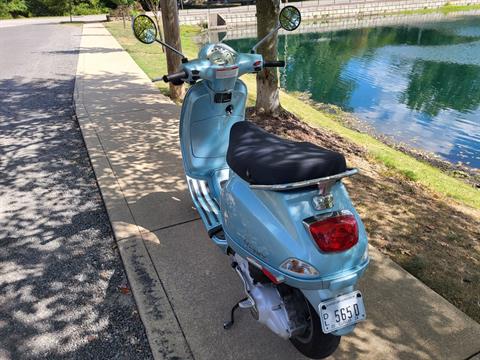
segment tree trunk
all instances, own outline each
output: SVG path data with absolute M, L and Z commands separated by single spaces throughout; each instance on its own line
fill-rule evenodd
M 279 92 L 278 68 L 268 68 L 260 71 L 257 75 L 257 90 L 256 109 L 275 116 L 280 112 Z M 256 1 L 257 17 L 257 35 L 260 40 L 277 26 L 280 7 L 280 0 L 262 0 Z M 264 61 L 272 61 L 277 60 L 277 34 L 274 34 L 258 48 L 258 53 L 262 54 Z
M 166 43 L 181 52 L 181 48 L 180 33 L 178 13 L 176 0 L 160 0 L 164 35 Z M 169 74 L 179 71 L 181 64 L 181 59 L 179 55 L 166 48 L 167 69 Z M 173 100 L 180 100 L 183 96 L 183 85 L 177 86 L 170 83 L 170 95 Z

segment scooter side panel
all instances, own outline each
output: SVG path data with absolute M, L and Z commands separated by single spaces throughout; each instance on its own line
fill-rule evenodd
M 206 82 L 202 81 L 192 86 L 185 97 L 180 122 L 180 133 L 182 154 L 185 171 L 188 176 L 200 179 L 206 179 L 216 170 L 228 167 L 225 159 L 228 146 L 231 126 L 236 122 L 244 120 L 247 89 L 243 82 L 237 81 L 234 89 L 231 93 L 231 101 L 215 103 L 214 99 L 215 93 L 208 86 Z
M 287 192 L 279 192 L 259 190 L 252 190 L 247 183 L 234 174 L 222 192 L 221 200 L 222 218 L 225 232 L 230 245 L 234 250 L 238 251 L 244 256 L 250 256 L 271 271 L 274 275 L 284 277 L 287 284 L 302 289 L 340 288 L 356 283 L 357 277 L 361 275 L 368 264 L 367 237 L 364 227 L 348 196 L 345 187 L 341 182 L 337 182 L 332 189 L 335 204 L 332 209 L 318 211 L 313 208 L 312 198 L 318 194 L 316 190 L 302 190 Z M 349 210 L 356 216 L 359 227 L 359 240 L 356 245 L 347 251 L 336 253 L 323 253 L 317 247 L 303 223 L 304 219 L 323 213 L 341 210 Z M 286 272 L 279 267 L 288 258 L 297 258 L 310 264 L 318 270 L 319 276 L 305 278 Z M 341 283 L 336 282 L 340 278 L 350 279 Z

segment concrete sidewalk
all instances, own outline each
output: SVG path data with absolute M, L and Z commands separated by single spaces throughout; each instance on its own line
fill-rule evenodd
M 229 266 L 227 258 L 219 252 L 209 239 L 192 205 L 184 178 L 178 141 L 179 107 L 160 94 L 141 70 L 101 24 L 84 25 L 75 93 L 78 117 L 139 310 L 156 358 L 209 359 L 304 359 L 289 343 L 279 338 L 255 322 L 247 312 L 240 313 L 236 325 L 228 332 L 223 330 L 222 325 L 232 305 L 243 296 L 241 283 Z M 480 325 L 372 248 L 372 263 L 360 287 L 365 294 L 368 320 L 359 325 L 353 336 L 345 337 L 333 359 L 466 359 L 480 351 Z

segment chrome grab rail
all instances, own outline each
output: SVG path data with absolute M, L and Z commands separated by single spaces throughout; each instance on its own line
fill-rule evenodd
M 284 191 L 286 191 L 305 187 L 324 184 L 325 183 L 330 183 L 335 182 L 345 177 L 349 177 L 354 175 L 359 172 L 357 168 L 352 168 L 342 173 L 322 178 L 314 179 L 292 183 L 271 185 L 250 185 L 250 188 L 256 190 Z

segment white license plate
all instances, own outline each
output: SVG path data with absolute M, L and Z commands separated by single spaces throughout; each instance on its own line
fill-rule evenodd
M 329 333 L 353 324 L 366 319 L 366 314 L 362 295 L 358 290 L 320 303 L 319 306 L 322 329 L 324 333 Z

